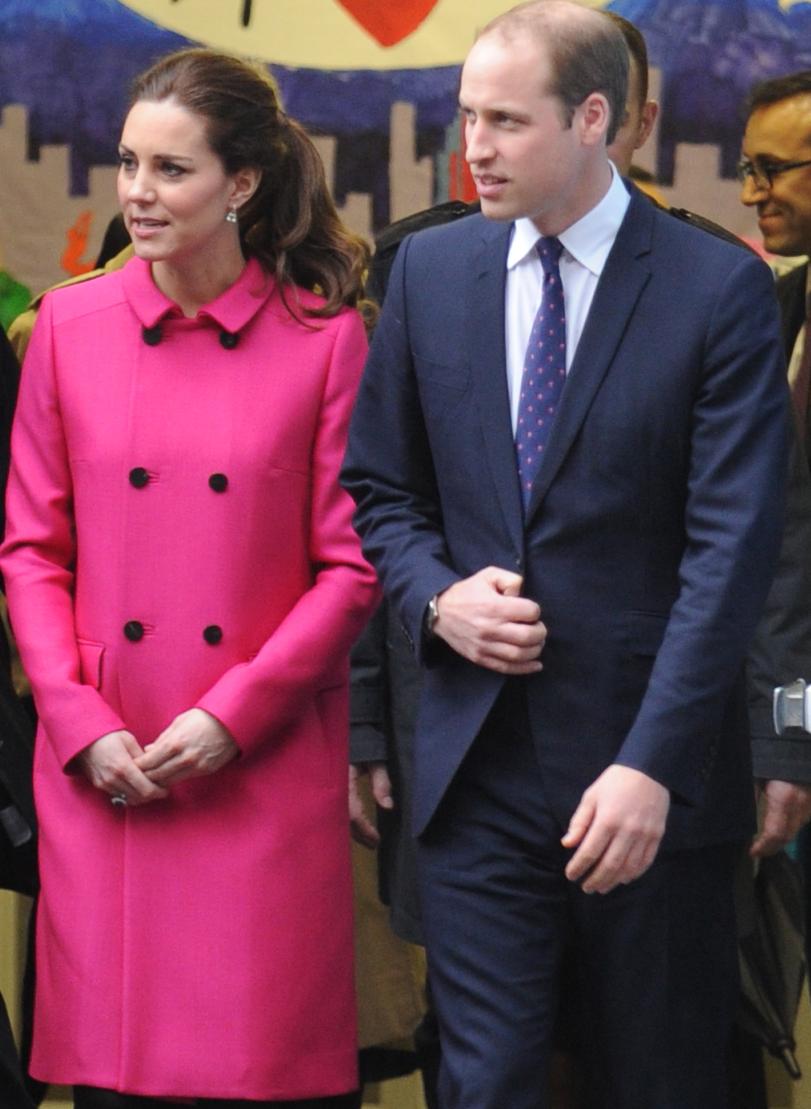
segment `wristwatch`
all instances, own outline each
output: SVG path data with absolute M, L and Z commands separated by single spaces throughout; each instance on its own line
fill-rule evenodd
M 434 634 L 434 627 L 439 616 L 438 609 L 438 594 L 435 594 L 429 601 L 425 611 L 424 626 L 426 635 L 430 636 Z

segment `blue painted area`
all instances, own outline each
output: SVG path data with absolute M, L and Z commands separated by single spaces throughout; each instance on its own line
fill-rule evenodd
M 29 112 L 29 157 L 36 158 L 42 144 L 68 144 L 71 149 L 71 193 L 84 194 L 87 190 L 87 172 L 93 164 L 115 164 L 117 153 L 117 139 L 126 109 L 128 87 L 133 77 L 161 54 L 188 44 L 182 37 L 163 30 L 113 0 L 4 0 L 0 7 L 0 109 L 9 103 L 25 105 Z
M 657 154 L 657 177 L 663 185 L 673 184 L 675 149 L 679 142 L 715 144 L 719 149 L 719 167 L 722 177 L 733 178 L 745 119 L 747 97 L 753 85 L 766 78 L 808 67 L 811 63 L 811 3 L 797 4 L 785 11 L 776 0 L 714 0 L 708 3 L 695 0 L 611 0 L 607 7 L 631 20 L 642 30 L 648 46 L 651 63 L 662 70 L 661 117 Z
M 8 103 L 25 104 L 30 114 L 29 157 L 36 158 L 42 144 L 63 143 L 71 147 L 71 192 L 86 193 L 88 169 L 94 164 L 115 164 L 117 136 L 126 108 L 127 90 L 133 77 L 162 53 L 187 45 L 189 41 L 148 21 L 115 0 L 2 0 L 0 7 L 0 109 Z M 663 114 L 658 155 L 660 176 L 665 183 L 671 178 L 674 146 L 681 141 L 718 143 L 723 173 L 731 174 L 740 140 L 743 101 L 752 83 L 762 77 L 811 66 L 811 3 L 801 3 L 784 12 L 775 0 L 716 0 L 712 3 L 677 0 L 612 0 L 608 6 L 636 22 L 647 36 L 652 62 L 664 71 Z M 334 135 L 338 142 L 335 189 L 339 203 L 348 190 L 372 193 L 376 226 L 387 223 L 389 122 L 392 105 L 399 99 L 416 105 L 418 156 L 440 156 L 455 121 L 459 67 L 385 71 L 324 71 L 273 66 L 287 109 L 313 132 Z
M 87 192 L 88 170 L 93 164 L 115 164 L 118 133 L 126 110 L 127 91 L 133 78 L 161 54 L 190 44 L 187 39 L 155 25 L 114 0 L 4 0 L 0 6 L 0 109 L 9 103 L 25 105 L 29 111 L 29 157 L 36 158 L 43 144 L 68 144 L 71 149 L 71 193 L 81 195 Z M 351 190 L 373 193 L 376 222 L 386 223 L 388 199 L 388 141 L 391 106 L 401 99 L 416 104 L 420 154 L 433 153 L 441 144 L 443 131 L 455 117 L 459 67 L 422 70 L 334 72 L 273 66 L 287 109 L 312 131 L 338 137 L 337 199 Z

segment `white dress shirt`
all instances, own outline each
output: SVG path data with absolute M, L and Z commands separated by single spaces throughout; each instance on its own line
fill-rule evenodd
M 631 199 L 620 177 L 612 164 L 612 179 L 609 189 L 597 205 L 558 236 L 563 246 L 559 265 L 564 295 L 566 322 L 566 368 L 568 374 L 585 324 L 599 278 Z M 515 432 L 525 355 L 533 323 L 541 302 L 543 283 L 543 269 L 535 246 L 542 234 L 529 218 L 521 218 L 515 221 L 508 253 L 505 300 L 506 358 L 512 427 Z

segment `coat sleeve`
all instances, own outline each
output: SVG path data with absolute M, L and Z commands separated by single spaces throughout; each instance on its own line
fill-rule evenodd
M 312 586 L 303 594 L 252 661 L 232 667 L 199 700 L 196 706 L 212 714 L 227 727 L 245 754 L 289 725 L 318 691 L 347 685 L 348 652 L 379 597 L 374 571 L 364 559 L 351 520 L 351 500 L 339 486 L 338 475 L 345 448 L 349 418 L 367 350 L 363 323 L 356 312 L 346 311 L 335 322 L 336 334 L 325 383 L 311 455 L 311 504 L 309 534 L 309 557 L 313 575 Z
M 0 565 L 6 583 L 9 611 L 22 661 L 33 690 L 40 719 L 62 765 L 68 768 L 77 752 L 109 732 L 125 728 L 125 724 L 91 684 L 83 684 L 74 620 L 74 568 L 76 552 L 71 473 L 57 390 L 51 297 L 45 296 L 25 360 L 12 436 L 12 458 L 6 502 L 7 530 L 0 557 Z

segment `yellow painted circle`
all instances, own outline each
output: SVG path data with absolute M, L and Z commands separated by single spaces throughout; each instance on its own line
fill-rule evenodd
M 254 0 L 248 5 L 245 0 L 121 0 L 126 6 L 155 23 L 195 41 L 229 51 L 288 66 L 322 69 L 377 69 L 416 68 L 454 65 L 463 61 L 478 28 L 511 5 L 503 0 L 439 0 L 417 28 L 393 46 L 382 46 L 371 31 L 364 28 L 338 0 Z M 246 8 L 251 8 L 248 27 L 242 24 Z

